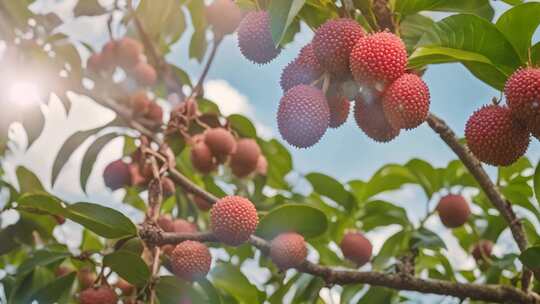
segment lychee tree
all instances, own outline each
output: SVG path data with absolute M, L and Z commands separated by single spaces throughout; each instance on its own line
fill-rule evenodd
M 452 297 L 452 302 L 540 303 L 540 205 L 540 168 L 525 156 L 530 141 L 537 141 L 540 128 L 540 44 L 531 40 L 540 23 L 540 3 L 508 0 L 510 8 L 496 19 L 489 0 L 240 0 L 188 1 L 166 0 L 114 1 L 78 0 L 68 17 L 39 11 L 31 0 L 0 0 L 0 40 L 4 48 L 0 69 L 1 206 L 0 253 L 1 303 L 324 303 L 338 297 L 342 303 L 402 303 L 432 294 Z M 294 167 L 288 149 L 308 148 L 318 143 L 329 128 L 338 128 L 352 115 L 360 130 L 380 146 L 425 123 L 457 156 L 444 167 L 436 167 L 418 157 L 403 164 L 386 164 L 368 179 L 344 181 L 314 171 L 300 177 L 310 190 L 297 192 L 298 179 L 287 179 Z M 216 104 L 205 97 L 203 85 L 223 39 L 237 39 L 241 54 L 252 64 L 266 64 L 285 51 L 302 26 L 313 31 L 313 38 L 283 70 L 280 84 L 284 96 L 275 102 L 280 139 L 261 139 L 250 119 L 238 114 L 224 116 Z M 61 101 L 68 116 L 72 105 L 83 97 L 115 113 L 114 118 L 92 129 L 76 131 L 58 148 L 48 176 L 12 164 L 39 139 L 50 117 L 45 115 L 52 102 L 37 102 L 21 110 L 5 103 L 15 75 L 48 79 L 40 96 Z M 502 93 L 469 116 L 462 139 L 428 108 L 435 102 L 421 76 L 432 64 L 459 62 L 478 79 Z M 142 216 L 136 221 L 102 201 L 72 202 L 53 188 L 58 177 L 70 169 L 81 173 L 78 183 L 85 193 L 101 151 L 119 137 L 124 143 L 121 159 L 113 160 L 97 174 L 109 190 L 123 193 L 122 201 Z M 62 27 L 70 18 L 107 23 L 108 41 L 96 49 Z M 405 187 L 417 187 L 425 193 L 421 221 L 412 221 L 403 207 L 382 197 Z M 430 225 L 429 218 L 442 223 L 460 247 L 476 261 L 476 267 L 468 268 L 449 262 L 452 250 Z M 68 221 L 80 228 L 80 242 L 68 242 L 57 230 Z M 189 34 L 189 58 L 170 58 L 171 47 Z M 375 248 L 372 232 L 391 225 L 400 228 Z M 189 75 L 179 67 L 181 59 L 201 62 L 200 76 Z M 506 230 L 516 245 L 495 248 Z M 65 165 L 77 150 L 83 155 L 78 168 Z M 22 126 L 27 134 L 22 140 L 9 131 Z M 443 12 L 445 17 L 436 22 L 425 12 Z M 487 175 L 486 165 L 498 166 L 495 174 Z

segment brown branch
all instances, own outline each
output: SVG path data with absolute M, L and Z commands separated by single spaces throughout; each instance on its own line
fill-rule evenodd
M 211 52 L 203 70 L 203 71 L 195 87 L 194 88 L 190 98 L 196 98 L 202 94 L 204 81 L 207 75 L 215 57 L 218 48 L 221 43 L 223 37 L 219 37 L 214 40 L 214 41 Z

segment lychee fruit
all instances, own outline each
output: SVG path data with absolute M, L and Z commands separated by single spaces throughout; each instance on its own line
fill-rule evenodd
M 347 232 L 344 236 L 340 244 L 340 247 L 345 258 L 346 258 L 355 263 L 359 267 L 363 266 L 370 261 L 372 254 L 373 247 L 371 243 L 362 233 L 358 232 Z
M 81 287 L 81 289 L 84 289 L 92 287 L 97 278 L 97 276 L 94 271 L 88 268 L 83 268 L 79 270 L 77 275 L 79 283 Z
M 258 159 L 261 154 L 260 148 L 255 140 L 247 138 L 244 138 L 237 141 L 236 148 L 235 152 L 231 155 L 230 162 L 230 167 L 234 175 L 241 178 L 246 176 L 255 171 L 257 166 Z
M 140 60 L 140 56 L 141 56 L 143 52 L 143 48 L 142 44 L 138 41 L 129 37 L 125 37 L 117 41 L 116 50 L 118 61 L 120 66 L 127 69 L 131 68 L 138 64 Z
M 176 186 L 174 182 L 168 177 L 162 177 L 161 180 L 163 193 L 163 197 L 167 198 L 175 194 L 176 192 Z
M 97 73 L 104 69 L 103 57 L 101 53 L 94 53 L 88 58 L 87 63 L 87 68 L 91 71 L 95 73 Z
M 203 278 L 206 276 L 210 269 L 212 259 L 208 247 L 202 243 L 188 240 L 176 245 L 170 256 L 170 260 L 173 272 L 177 276 L 187 281 L 195 281 Z
M 316 31 L 312 43 L 317 60 L 324 69 L 329 72 L 340 77 L 350 74 L 349 65 L 349 59 L 351 51 L 358 40 L 366 34 L 362 28 L 354 19 L 342 18 L 341 19 L 329 20 L 320 26 Z
M 280 234 L 271 241 L 270 252 L 270 256 L 273 262 L 282 270 L 298 267 L 305 259 L 307 255 L 307 248 L 303 236 L 294 232 L 288 232 Z
M 311 42 L 307 44 L 300 50 L 300 51 L 295 61 L 296 61 L 300 64 L 310 67 L 314 73 L 318 75 L 322 75 L 324 73 L 324 69 L 320 64 L 318 61 L 317 57 L 314 50 L 313 43 Z
M 427 118 L 429 112 L 430 98 L 429 90 L 426 84 L 419 76 L 412 74 L 404 74 L 393 82 L 384 92 L 383 101 L 383 107 L 387 120 L 394 128 L 405 129 L 411 129 L 415 128 L 424 122 Z
M 132 71 L 133 76 L 138 83 L 145 86 L 152 86 L 156 84 L 157 80 L 157 73 L 153 66 L 145 62 L 141 61 L 137 64 L 136 64 Z
M 540 138 L 540 68 L 522 68 L 513 73 L 506 82 L 504 90 L 508 105 L 514 117 L 524 122 L 527 126 L 529 130 L 535 137 Z
M 209 203 L 204 199 L 198 196 L 194 196 L 193 199 L 193 200 L 195 204 L 199 209 L 203 211 L 207 211 L 211 209 L 212 205 L 212 204 Z
M 124 187 L 131 183 L 131 176 L 128 164 L 126 164 L 123 160 L 119 159 L 119 160 L 114 161 L 108 165 L 106 167 L 103 174 L 105 185 L 113 191 Z
M 473 246 L 472 254 L 474 258 L 477 262 L 485 261 L 489 260 L 492 254 L 493 247 L 494 245 L 492 241 L 488 240 L 481 240 Z
M 513 163 L 519 158 L 525 154 L 529 144 L 529 133 L 526 128 L 513 118 L 510 111 L 506 106 L 492 105 L 487 105 L 473 113 L 466 124 L 465 133 L 467 144 L 472 153 L 481 161 L 488 164 L 496 166 L 507 166 Z
M 122 291 L 122 295 L 127 296 L 131 295 L 135 290 L 135 289 L 134 285 L 131 284 L 125 280 L 121 278 L 120 277 L 116 284 L 116 287 L 120 289 Z
M 160 215 L 157 220 L 157 222 L 158 226 L 166 232 L 174 232 L 175 228 L 172 217 L 170 215 L 166 214 L 167 215 Z
M 469 206 L 467 202 L 463 196 L 454 194 L 450 194 L 441 198 L 438 204 L 437 209 L 440 218 L 442 222 L 446 227 L 451 228 L 456 228 L 461 226 L 466 223 L 471 213 Z
M 148 97 L 147 93 L 144 91 L 139 91 L 137 92 L 131 96 L 130 101 L 133 112 L 138 115 L 143 115 L 147 113 L 152 102 Z
M 236 141 L 234 137 L 231 132 L 223 128 L 214 128 L 206 131 L 204 137 L 204 141 L 213 154 L 217 158 L 225 158 L 236 150 Z
M 191 150 L 191 161 L 194 168 L 198 171 L 203 174 L 207 174 L 214 170 L 217 166 L 211 151 L 207 145 L 202 141 L 201 141 L 194 144 Z
M 148 180 L 141 172 L 141 171 L 140 167 L 138 163 L 131 163 L 127 166 L 129 166 L 130 178 L 130 186 L 141 186 L 145 185 L 148 181 Z
M 258 224 L 258 218 L 257 211 L 252 202 L 245 198 L 238 196 L 227 196 L 218 200 L 213 206 L 210 212 L 210 223 L 211 229 L 219 241 L 232 246 L 236 246 L 246 242 L 255 231 Z
M 279 55 L 281 49 L 275 46 L 272 38 L 270 26 L 270 17 L 267 11 L 254 11 L 247 14 L 241 22 L 238 28 L 238 41 L 240 49 L 245 58 L 255 63 L 261 64 L 265 64 L 269 62 Z
M 267 160 L 265 156 L 261 154 L 258 159 L 256 169 L 257 174 L 265 176 L 266 174 L 267 176 L 268 164 Z
M 304 85 L 298 85 L 287 91 L 280 101 L 277 116 L 278 129 L 282 137 L 290 144 L 298 148 L 305 148 L 310 147 L 317 143 L 322 137 L 328 128 L 330 120 L 330 112 L 327 100 L 323 92 L 315 87 Z
M 370 138 L 378 142 L 384 143 L 390 141 L 399 135 L 400 130 L 390 125 L 384 113 L 380 98 L 375 97 L 373 98 L 365 98 L 362 96 L 358 96 L 355 102 L 354 109 L 354 114 L 355 120 L 360 129 Z
M 329 128 L 337 128 L 344 124 L 348 117 L 350 109 L 350 103 L 348 99 L 340 95 L 335 95 L 327 98 L 330 113 Z
M 79 300 L 81 304 L 116 304 L 118 301 L 118 297 L 112 288 L 106 285 L 102 285 L 96 288 L 91 287 L 86 289 L 81 292 L 79 296 Z
M 107 69 L 111 69 L 117 65 L 117 41 L 113 40 L 108 42 L 103 46 L 101 53 L 102 57 L 102 67 L 103 67 Z
M 159 124 L 163 123 L 163 111 L 161 107 L 155 102 L 150 102 L 148 106 L 148 110 L 146 114 L 145 113 L 145 117 Z
M 406 48 L 402 40 L 394 34 L 389 32 L 379 32 L 364 37 L 358 40 L 354 46 L 350 54 L 350 66 L 353 77 L 359 82 L 373 84 L 379 83 L 386 84 L 390 83 L 404 74 L 406 67 L 408 58 Z
M 312 83 L 318 79 L 321 76 L 309 66 L 305 65 L 301 63 L 296 59 L 287 65 L 283 70 L 281 74 L 280 83 L 281 88 L 285 92 L 295 86 L 303 84 L 308 85 Z
M 198 230 L 197 226 L 193 223 L 183 219 L 175 219 L 173 222 L 173 231 L 177 233 L 196 233 Z
M 239 25 L 242 20 L 242 12 L 235 2 L 231 0 L 214 0 L 206 9 L 206 15 L 208 23 L 212 26 L 214 33 L 218 36 L 222 36 L 233 33 L 237 29 Z

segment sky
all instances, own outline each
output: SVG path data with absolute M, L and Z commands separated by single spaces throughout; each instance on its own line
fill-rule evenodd
M 398 138 L 387 144 L 376 143 L 363 134 L 350 115 L 346 124 L 337 130 L 330 129 L 318 144 L 308 149 L 296 149 L 284 143 L 292 153 L 295 170 L 300 173 L 319 172 L 332 176 L 343 182 L 353 179 L 367 179 L 379 168 L 388 163 L 404 163 L 413 158 L 421 158 L 437 166 L 443 166 L 456 157 L 438 136 L 425 124 L 414 130 L 401 133 Z M 265 138 L 280 138 L 276 123 L 276 113 L 282 93 L 279 83 L 279 77 L 284 66 L 294 59 L 302 46 L 309 42 L 314 34 L 304 26 L 293 43 L 289 44 L 274 61 L 264 66 L 252 64 L 242 56 L 237 46 L 236 35 L 226 37 L 219 49 L 205 84 L 206 97 L 216 102 L 225 114 L 240 113 L 252 118 L 260 135 Z M 46 185 L 50 185 L 50 173 L 55 156 L 64 140 L 77 129 L 90 129 L 113 118 L 113 112 L 95 106 L 92 101 L 85 97 L 73 96 L 73 108 L 67 117 L 60 103 L 53 97 L 44 111 L 48 121 L 42 135 L 29 151 L 24 151 L 24 144 L 14 148 L 14 153 L 4 161 L 8 176 L 14 178 L 14 168 L 18 165 L 24 165 L 35 171 Z M 431 95 L 431 111 L 445 120 L 459 136 L 463 136 L 464 126 L 469 116 L 483 105 L 491 102 L 492 97 L 498 97 L 500 93 L 477 80 L 461 64 L 443 64 L 430 67 L 423 78 L 428 85 Z M 127 205 L 121 204 L 122 192 L 110 193 L 103 185 L 101 173 L 108 162 L 121 156 L 122 140 L 115 140 L 101 153 L 91 176 L 87 197 L 78 186 L 80 159 L 91 141 L 87 141 L 71 158 L 62 172 L 55 187 L 49 189 L 67 201 L 91 200 L 108 204 L 123 211 L 135 220 L 140 219 L 140 215 Z M 44 12 L 51 11 L 59 12 L 69 22 L 61 29 L 76 39 L 90 43 L 98 49 L 106 40 L 105 18 L 82 18 L 76 21 L 70 21 L 69 12 L 76 1 L 39 0 L 33 9 Z M 202 70 L 202 66 L 194 60 L 188 60 L 188 45 L 191 34 L 190 28 L 173 48 L 167 59 L 187 71 L 195 82 Z M 388 195 L 388 199 L 406 208 L 411 218 L 417 219 L 422 215 L 415 213 L 420 203 L 423 209 L 425 199 L 421 191 L 415 187 L 405 187 L 404 189 Z M 449 246 L 451 252 L 449 256 L 453 264 L 464 268 L 473 267 L 473 261 L 466 253 L 459 249 L 448 230 L 443 229 L 437 218 L 428 222 L 429 227 L 440 233 Z M 369 236 L 378 251 L 386 236 L 395 231 L 391 229 L 376 231 Z M 540 158 L 540 146 L 537 140 L 532 140 L 527 155 L 534 164 Z M 505 232 L 496 253 L 513 247 L 505 240 L 510 236 Z M 69 224 L 57 234 L 61 236 L 70 236 L 75 224 Z M 500 1 L 492 1 L 499 15 L 508 7 Z M 15 126 L 12 131 L 16 138 L 24 138 L 22 128 Z M 12 221 L 4 216 L 3 227 Z M 75 245 L 80 239 L 69 237 Z M 535 35 L 535 41 L 540 40 L 540 32 Z M 89 55 L 80 47 L 83 56 Z

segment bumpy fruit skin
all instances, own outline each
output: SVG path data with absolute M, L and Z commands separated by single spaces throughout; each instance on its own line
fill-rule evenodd
M 265 64 L 269 62 L 279 55 L 281 49 L 275 47 L 271 36 L 270 19 L 268 12 L 264 11 L 255 11 L 247 14 L 238 27 L 238 41 L 240 49 L 245 58 L 255 63 L 261 64 Z
M 124 187 L 131 183 L 131 176 L 128 164 L 127 164 L 121 159 L 112 162 L 106 167 L 103 174 L 105 185 L 113 191 Z
M 466 124 L 465 133 L 467 144 L 472 153 L 481 161 L 488 164 L 496 166 L 507 166 L 513 163 L 520 157 L 525 154 L 529 144 L 529 133 L 526 128 L 513 118 L 509 109 L 505 106 L 493 105 L 487 105 L 473 113 Z
M 290 63 L 283 69 L 280 80 L 280 85 L 283 91 L 285 92 L 295 86 L 303 84 L 308 85 L 318 79 L 320 75 L 309 66 L 305 65 L 301 63 L 296 59 Z
M 296 61 L 300 64 L 311 67 L 312 70 L 318 75 L 322 75 L 325 71 L 318 61 L 317 57 L 314 50 L 313 43 L 311 42 L 307 44 L 301 49 Z
M 118 301 L 118 297 L 114 291 L 108 286 L 103 285 L 97 288 L 88 288 L 82 291 L 79 296 L 79 300 L 81 304 L 116 304 Z
M 139 84 L 146 86 L 152 86 L 156 84 L 157 80 L 157 73 L 153 67 L 149 64 L 141 61 L 132 69 L 133 76 Z
M 162 177 L 161 180 L 162 185 L 163 195 L 165 198 L 169 197 L 175 194 L 176 192 L 176 186 L 174 182 L 168 177 Z
M 358 40 L 351 52 L 350 57 L 350 64 L 352 75 L 357 81 L 362 83 L 367 82 L 371 84 L 380 82 L 384 84 L 390 83 L 404 74 L 407 62 L 407 54 L 405 46 L 401 39 L 397 36 L 388 32 L 380 32 L 369 35 Z
M 364 265 L 370 261 L 372 254 L 373 247 L 370 241 L 362 234 L 358 232 L 347 232 L 344 236 L 340 244 L 340 247 L 344 256 L 348 259 L 353 262 L 359 267 Z
M 369 137 L 377 142 L 385 143 L 391 141 L 399 135 L 401 129 L 394 128 L 388 121 L 384 113 L 380 98 L 378 97 L 367 99 L 362 96 L 358 96 L 355 102 L 354 109 L 354 114 L 355 120 L 360 129 Z
M 438 204 L 437 209 L 440 218 L 442 222 L 446 227 L 451 228 L 456 228 L 461 226 L 466 223 L 471 214 L 469 206 L 467 202 L 463 196 L 459 195 L 450 194 L 442 197 Z
M 231 0 L 214 0 L 206 9 L 206 15 L 208 23 L 211 25 L 216 35 L 221 36 L 233 33 L 238 27 L 242 19 L 242 13 L 239 7 Z
M 187 281 L 195 281 L 206 276 L 210 269 L 212 258 L 209 250 L 206 245 L 199 242 L 187 240 L 177 245 L 171 253 L 170 258 L 172 269 L 175 275 Z
M 425 83 L 419 76 L 412 74 L 404 74 L 393 82 L 384 92 L 383 103 L 383 108 L 386 116 L 389 122 L 394 128 L 405 129 L 411 129 L 415 128 L 424 122 L 427 118 L 429 112 L 430 100 L 430 95 L 428 87 Z
M 203 174 L 208 174 L 216 168 L 216 164 L 213 158 L 211 151 L 208 147 L 204 142 L 199 142 L 194 144 L 191 150 L 191 160 L 192 164 L 196 170 Z
M 211 229 L 218 239 L 220 241 L 228 245 L 237 246 L 243 243 L 249 239 L 250 235 L 254 233 L 258 223 L 258 218 L 257 211 L 252 202 L 245 198 L 238 196 L 226 196 L 217 201 L 212 208 L 210 212 L 210 223 Z
M 116 54 L 117 54 L 118 61 L 121 67 L 128 69 L 133 68 L 140 61 L 140 57 L 143 52 L 143 48 L 142 44 L 138 41 L 134 39 L 128 37 L 124 37 L 117 42 Z
M 477 262 L 485 261 L 491 257 L 493 248 L 494 245 L 492 241 L 488 240 L 481 240 L 473 247 L 472 254 L 474 258 Z
M 320 65 L 327 71 L 339 76 L 344 76 L 349 74 L 349 60 L 351 52 L 355 44 L 360 38 L 364 37 L 365 33 L 361 26 L 355 20 L 344 18 L 329 20 L 319 27 L 316 31 L 312 42 L 315 55 Z
M 290 268 L 294 268 L 300 265 L 305 259 L 307 255 L 307 248 L 303 236 L 297 233 L 291 232 L 287 232 L 279 235 L 272 240 L 270 248 L 270 256 L 272 260 L 282 271 Z
M 261 154 L 260 148 L 254 139 L 250 139 L 245 138 L 243 139 L 239 139 L 237 143 L 235 152 L 231 155 L 230 162 L 230 166 L 232 171 L 235 176 L 240 177 L 244 177 L 254 172 L 257 166 L 258 159 Z
M 514 117 L 524 122 L 527 126 L 529 130 L 535 137 L 540 138 L 540 68 L 523 68 L 514 72 L 506 82 L 504 91 L 507 101 L 507 103 Z
M 236 141 L 233 135 L 227 130 L 223 128 L 214 128 L 205 132 L 204 140 L 207 145 L 212 152 L 213 155 L 217 158 L 222 158 L 227 156 L 234 152 L 236 148 Z
M 350 102 L 344 97 L 339 95 L 335 95 L 327 98 L 330 113 L 329 128 L 337 128 L 344 124 L 348 117 L 350 110 Z
M 330 112 L 326 98 L 322 91 L 311 86 L 305 85 L 298 85 L 287 91 L 280 101 L 277 117 L 278 129 L 283 138 L 290 144 L 298 148 L 305 148 L 310 147 L 317 143 L 322 137 L 328 128 L 330 120 Z

